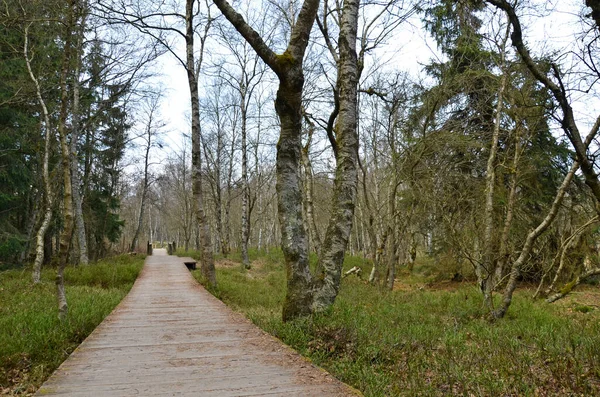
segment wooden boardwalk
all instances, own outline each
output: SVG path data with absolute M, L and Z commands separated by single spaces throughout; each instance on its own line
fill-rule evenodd
M 196 282 L 184 265 L 182 258 L 166 255 L 164 251 L 156 249 L 153 256 L 147 258 L 145 266 L 129 294 L 120 304 L 68 358 L 38 391 L 37 395 L 108 396 L 337 396 L 359 395 L 355 391 L 314 366 L 287 347 L 255 326 L 208 293 Z

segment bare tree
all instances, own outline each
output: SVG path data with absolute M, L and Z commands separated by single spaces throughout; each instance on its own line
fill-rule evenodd
M 144 113 L 145 123 L 144 130 L 140 137 L 143 141 L 144 160 L 140 202 L 139 211 L 137 219 L 136 226 L 130 247 L 131 253 L 137 248 L 139 236 L 142 228 L 147 200 L 148 192 L 152 182 L 150 171 L 150 157 L 151 149 L 158 144 L 157 139 L 161 129 L 165 124 L 159 119 L 158 110 L 160 103 L 160 94 L 150 96 L 144 104 Z
M 262 82 L 266 69 L 252 49 L 246 40 L 240 39 L 236 32 L 221 26 L 220 30 L 222 43 L 229 51 L 230 62 L 225 58 L 221 63 L 219 77 L 232 88 L 238 97 L 235 101 L 240 111 L 240 127 L 242 160 L 241 165 L 242 202 L 241 215 L 241 243 L 242 265 L 246 270 L 250 268 L 248 253 L 248 244 L 250 235 L 251 213 L 251 195 L 249 177 L 248 140 L 249 128 L 250 108 L 255 90 Z M 263 14 L 261 25 L 259 31 L 264 37 L 265 15 Z M 260 19 L 255 14 L 247 18 L 253 20 Z

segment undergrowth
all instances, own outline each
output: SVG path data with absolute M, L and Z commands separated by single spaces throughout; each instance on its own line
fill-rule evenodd
M 268 254 L 252 252 L 253 267 L 249 271 L 231 263 L 217 268 L 218 287 L 213 293 L 235 309 L 244 313 L 256 324 L 368 396 L 427 396 L 460 395 L 489 396 L 600 395 L 600 316 L 596 310 L 582 312 L 531 300 L 526 292 L 518 292 L 506 318 L 493 323 L 485 321 L 480 292 L 470 283 L 439 285 L 415 284 L 416 276 L 403 275 L 398 283 L 408 282 L 408 288 L 392 292 L 381 290 L 353 276 L 344 279 L 336 304 L 326 313 L 288 323 L 281 322 L 281 312 L 285 291 L 285 275 L 280 251 L 272 251 Z M 369 271 L 360 258 L 347 257 L 344 269 L 357 265 L 363 266 L 363 274 Z M 200 271 L 193 273 L 200 280 Z
M 95 328 L 113 309 L 129 291 L 143 265 L 144 256 L 135 256 L 123 255 L 86 266 L 68 267 L 65 272 L 66 293 L 69 306 L 68 318 L 63 322 L 59 321 L 54 280 L 56 270 L 49 268 L 43 269 L 41 284 L 35 285 L 31 282 L 31 270 L 12 270 L 0 272 L 0 394 L 28 394 L 36 390 L 41 384 L 60 364 Z

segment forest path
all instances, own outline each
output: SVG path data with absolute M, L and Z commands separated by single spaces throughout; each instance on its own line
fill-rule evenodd
M 286 396 L 346 396 L 359 394 L 321 369 L 315 367 L 295 352 L 255 326 L 242 316 L 234 312 L 199 285 L 184 265 L 185 258 L 166 255 L 165 250 L 155 249 L 153 256 L 149 256 L 141 273 L 129 294 L 39 389 L 37 395 L 101 396 Z

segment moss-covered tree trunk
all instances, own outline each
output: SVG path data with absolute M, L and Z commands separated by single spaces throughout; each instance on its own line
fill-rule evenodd
M 301 145 L 302 119 L 302 94 L 304 79 L 302 65 L 310 33 L 315 20 L 319 4 L 319 0 L 305 0 L 293 27 L 286 51 L 281 55 L 275 54 L 252 27 L 224 0 L 213 0 L 220 10 L 263 60 L 277 74 L 280 83 L 275 102 L 275 108 L 279 118 L 281 127 L 277 150 L 276 169 L 279 219 L 282 233 L 281 243 L 287 272 L 287 293 L 283 309 L 283 320 L 288 320 L 329 307 L 334 301 L 339 289 L 343 262 L 352 226 L 357 184 L 358 141 L 357 130 L 357 87 L 359 72 L 356 50 L 356 35 L 358 20 L 359 0 L 344 1 L 338 43 L 340 52 L 338 66 L 337 86 L 340 108 L 336 128 L 337 139 L 335 152 L 337 161 L 331 219 L 328 226 L 319 261 L 317 276 L 314 280 L 309 269 L 308 254 L 309 243 L 303 217 L 303 193 L 300 169 L 302 160 Z
M 292 30 L 286 51 L 282 55 L 278 55 L 268 47 L 261 37 L 226 0 L 214 0 L 214 2 L 228 20 L 252 47 L 261 58 L 277 75 L 280 82 L 276 97 L 275 106 L 280 122 L 280 136 L 277 146 L 276 170 L 279 218 L 282 234 L 281 242 L 287 274 L 287 292 L 283 309 L 283 319 L 288 320 L 311 313 L 312 308 L 313 286 L 312 276 L 309 269 L 308 254 L 308 240 L 302 214 L 302 188 L 300 170 L 301 159 L 302 93 L 304 82 L 302 65 L 310 33 L 317 14 L 319 0 L 305 0 Z
M 336 127 L 337 144 L 336 167 L 331 215 L 323 243 L 319 260 L 316 291 L 313 306 L 313 310 L 322 310 L 332 305 L 339 291 L 343 262 L 353 224 L 354 211 L 356 199 L 358 178 L 358 144 L 357 121 L 357 88 L 359 76 L 359 71 L 356 47 L 357 30 L 358 24 L 359 0 L 345 0 L 343 7 L 338 41 L 339 51 L 337 85 L 339 96 L 339 111 Z

